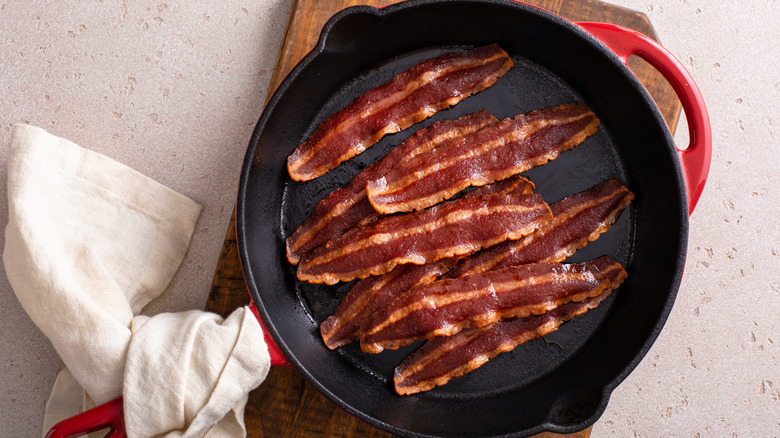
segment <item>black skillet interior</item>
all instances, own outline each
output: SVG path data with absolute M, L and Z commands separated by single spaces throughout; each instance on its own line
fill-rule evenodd
M 611 390 L 633 370 L 655 340 L 672 306 L 682 273 L 687 239 L 687 210 L 683 182 L 671 139 L 663 119 L 643 87 L 620 61 L 576 26 L 544 11 L 509 1 L 416 1 L 384 8 L 356 7 L 337 14 L 325 27 L 318 46 L 284 81 L 265 108 L 250 143 L 240 182 L 237 217 L 239 247 L 249 289 L 266 323 L 287 358 L 312 384 L 347 411 L 376 426 L 402 435 L 467 436 L 528 435 L 546 430 L 565 433 L 591 426 L 605 409 Z M 400 397 L 392 390 L 392 370 L 416 345 L 378 355 L 363 354 L 355 344 L 330 352 L 319 339 L 318 324 L 329 315 L 352 283 L 329 287 L 299 283 L 284 256 L 284 239 L 309 215 L 318 201 L 422 126 L 486 108 L 499 119 L 540 108 L 581 100 L 586 101 L 603 122 L 597 134 L 552 162 L 526 173 L 548 204 L 614 177 L 633 190 L 637 199 L 607 234 L 578 252 L 570 261 L 580 261 L 608 254 L 623 264 L 630 274 L 627 282 L 600 307 L 563 325 L 556 333 L 516 348 L 463 377 L 423 394 Z M 497 41 L 515 60 L 515 67 L 493 87 L 400 133 L 388 136 L 363 154 L 312 182 L 295 183 L 286 175 L 285 158 L 329 115 L 352 101 L 357 95 L 382 83 L 421 60 L 451 50 L 461 50 Z

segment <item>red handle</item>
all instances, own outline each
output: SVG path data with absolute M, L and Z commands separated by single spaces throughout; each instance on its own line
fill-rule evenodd
M 108 402 L 58 423 L 47 433 L 46 438 L 64 438 L 80 436 L 107 428 L 111 429 L 105 438 L 126 438 L 126 435 L 123 412 L 123 400 L 121 396 Z
M 626 64 L 630 55 L 635 55 L 645 60 L 662 74 L 672 86 L 681 102 L 687 118 L 690 143 L 686 150 L 677 149 L 682 168 L 689 204 L 689 215 L 693 212 L 706 183 L 711 161 L 712 139 L 710 119 L 702 96 L 692 77 L 678 59 L 652 39 L 636 31 L 612 24 L 602 23 L 581 22 L 577 24 L 610 48 Z
M 126 438 L 123 408 L 123 399 L 121 396 L 108 402 L 58 423 L 47 433 L 46 438 L 66 438 L 80 436 L 107 428 L 111 429 L 105 438 Z M 268 347 L 272 365 L 290 365 L 268 332 L 253 302 L 250 301 L 250 308 L 263 329 L 264 338 Z
M 264 339 L 267 345 L 271 361 L 271 365 L 290 365 L 289 360 L 285 357 L 265 326 L 261 317 L 251 296 L 249 305 L 251 310 L 257 319 L 262 328 L 264 336 Z

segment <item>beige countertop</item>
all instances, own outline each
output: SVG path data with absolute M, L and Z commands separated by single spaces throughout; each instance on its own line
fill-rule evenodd
M 21 2 L 0 0 L 0 174 L 5 182 L 9 138 L 13 123 L 30 123 L 109 156 L 198 201 L 205 207 L 186 259 L 167 291 L 144 310 L 147 314 L 203 308 L 234 202 L 241 160 L 264 99 L 290 7 L 290 0 L 165 3 L 158 1 Z M 780 5 L 774 1 L 715 2 L 704 0 L 623 0 L 611 2 L 648 14 L 663 44 L 682 60 L 700 86 L 710 111 L 714 141 L 710 178 L 690 223 L 688 259 L 677 301 L 662 333 L 640 365 L 613 393 L 609 406 L 593 430 L 593 437 L 722 436 L 780 436 L 780 188 L 780 29 Z M 26 316 L 3 273 L 0 287 L 0 437 L 40 436 L 44 406 L 56 374 L 64 366 L 47 340 Z M 7 200 L 0 199 L 0 222 L 7 223 Z

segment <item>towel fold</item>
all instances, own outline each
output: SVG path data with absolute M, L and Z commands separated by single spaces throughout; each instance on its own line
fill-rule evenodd
M 194 201 L 103 155 L 87 150 L 32 126 L 20 125 L 14 127 L 8 158 L 7 187 L 9 214 L 3 258 L 8 279 L 28 315 L 50 340 L 68 368 L 59 376 L 50 400 L 44 432 L 59 419 L 54 410 L 69 416 L 68 399 L 82 408 L 90 397 L 98 405 L 123 393 L 127 433 L 131 437 L 164 436 L 244 436 L 243 409 L 249 392 L 265 378 L 270 362 L 260 326 L 248 308 L 240 308 L 224 320 L 218 315 L 197 311 L 163 314 L 150 317 L 138 315 L 142 308 L 164 290 L 184 258 L 202 208 Z M 88 399 L 74 387 L 74 380 L 88 393 Z

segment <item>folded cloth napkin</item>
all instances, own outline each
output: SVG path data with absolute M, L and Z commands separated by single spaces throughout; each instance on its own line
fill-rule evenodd
M 261 328 L 248 307 L 237 309 L 224 320 L 218 315 L 200 311 L 161 314 L 151 317 L 138 315 L 142 308 L 165 289 L 184 257 L 202 207 L 190 199 L 109 158 L 29 125 L 14 126 L 8 159 L 7 186 L 9 214 L 3 258 L 8 279 L 26 312 L 52 343 L 67 367 L 57 378 L 48 406 L 44 435 L 52 424 L 89 406 L 93 399 L 98 405 L 123 394 L 126 428 L 129 437 L 224 437 L 244 436 L 243 410 L 250 390 L 258 386 L 268 372 L 270 361 Z

